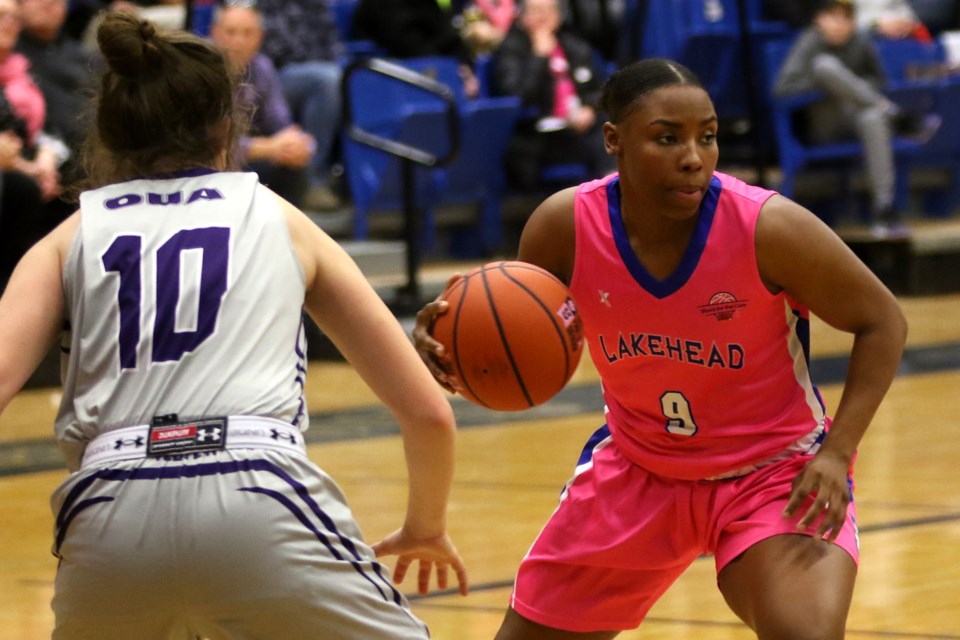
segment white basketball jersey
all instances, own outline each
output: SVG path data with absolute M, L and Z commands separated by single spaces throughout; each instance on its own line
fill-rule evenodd
M 65 306 L 69 324 L 65 339 L 63 397 L 55 431 L 71 470 L 77 468 L 86 443 L 102 432 L 126 426 L 149 424 L 155 416 L 175 414 L 182 420 L 216 416 L 251 415 L 276 418 L 307 429 L 308 419 L 303 390 L 306 368 L 306 346 L 302 322 L 305 279 L 290 238 L 284 216 L 275 196 L 260 185 L 255 174 L 193 171 L 167 179 L 136 180 L 82 193 L 80 228 L 64 266 Z

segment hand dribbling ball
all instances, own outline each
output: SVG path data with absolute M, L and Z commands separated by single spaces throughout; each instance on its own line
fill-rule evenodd
M 518 411 L 542 404 L 557 394 L 568 382 L 576 369 L 583 351 L 582 323 L 567 287 L 552 274 L 534 265 L 516 261 L 490 262 L 471 270 L 447 289 L 441 296 L 449 303 L 448 311 L 436 318 L 431 335 L 444 346 L 462 395 L 480 406 L 499 411 Z

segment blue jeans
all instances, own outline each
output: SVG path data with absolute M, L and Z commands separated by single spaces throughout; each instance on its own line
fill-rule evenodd
M 309 61 L 305 62 L 286 64 L 279 72 L 285 96 L 293 113 L 294 120 L 302 126 L 304 130 L 316 139 L 316 150 L 313 160 L 311 181 L 316 184 L 325 184 L 329 181 L 330 167 L 330 151 L 339 132 L 341 123 L 341 105 L 340 84 L 342 69 L 337 61 Z

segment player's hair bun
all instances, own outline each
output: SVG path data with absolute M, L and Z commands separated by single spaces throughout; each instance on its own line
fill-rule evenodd
M 106 15 L 97 32 L 97 36 L 99 47 L 112 72 L 127 80 L 139 80 L 157 74 L 162 60 L 162 47 L 164 43 L 152 23 L 140 19 L 124 11 L 114 11 Z

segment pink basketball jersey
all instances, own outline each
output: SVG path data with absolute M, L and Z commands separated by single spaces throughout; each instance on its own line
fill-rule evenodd
M 783 293 L 772 295 L 760 280 L 755 249 L 755 229 L 760 209 L 773 192 L 748 185 L 732 177 L 716 172 L 702 204 L 697 228 L 675 273 L 660 281 L 649 274 L 632 251 L 620 213 L 619 177 L 614 175 L 579 186 L 575 200 L 576 262 L 570 289 L 581 314 L 591 356 L 602 378 L 607 421 L 616 443 L 630 460 L 662 476 L 691 480 L 715 477 L 776 457 L 826 423 L 823 404 L 808 372 L 809 319 L 807 310 Z

